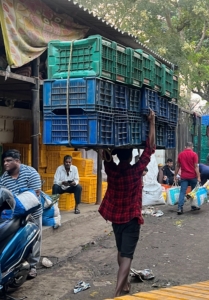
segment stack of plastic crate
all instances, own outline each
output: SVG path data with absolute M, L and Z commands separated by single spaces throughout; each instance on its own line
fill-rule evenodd
M 95 35 L 82 40 L 71 42 L 51 41 L 48 46 L 48 76 L 49 80 L 44 82 L 44 144 L 71 145 L 75 147 L 100 148 L 108 147 L 139 146 L 144 142 L 142 136 L 147 137 L 144 130 L 147 126 L 146 116 L 150 108 L 155 111 L 158 123 L 157 136 L 159 131 L 158 147 L 175 147 L 175 139 L 168 143 L 166 138 L 162 139 L 161 136 L 171 134 L 165 128 L 170 122 L 169 103 L 173 98 L 177 102 L 178 90 L 178 80 L 173 71 L 158 61 L 151 55 L 140 49 L 136 50 L 106 39 L 99 35 Z M 69 120 L 66 119 L 69 114 Z
M 207 132 L 208 132 L 209 124 L 209 115 L 203 115 L 201 119 L 201 134 L 200 139 L 198 136 L 194 135 L 194 151 L 197 152 L 198 152 L 198 143 L 200 140 L 200 162 L 204 164 L 208 164 L 207 155 L 208 157 L 209 151 L 209 138 Z

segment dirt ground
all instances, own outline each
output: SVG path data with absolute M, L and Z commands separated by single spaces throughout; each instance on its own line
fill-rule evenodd
M 95 214 L 88 222 L 77 225 L 43 241 L 44 250 L 44 254 L 48 253 L 48 258 L 52 260 L 54 264 L 53 268 L 47 269 L 40 267 L 37 278 L 26 282 L 13 296 L 20 297 L 26 296 L 31 300 L 56 300 L 60 299 L 77 300 L 84 300 L 91 299 L 100 300 L 112 298 L 115 286 L 117 270 L 115 241 L 111 229 L 111 224 L 107 225 L 99 215 Z M 168 286 L 187 284 L 202 281 L 209 280 L 209 203 L 202 206 L 201 211 L 191 212 L 189 206 L 185 204 L 185 214 L 180 216 L 176 215 L 176 207 L 161 206 L 159 207 L 165 214 L 161 217 L 145 216 L 145 223 L 141 229 L 140 240 L 137 247 L 132 265 L 136 269 L 151 269 L 155 275 L 155 279 L 148 281 L 140 282 L 136 279 L 131 278 L 131 293 L 150 290 Z M 91 288 L 77 294 L 73 294 L 73 287 L 80 280 L 90 283 Z M 72 240 L 77 241 L 77 245 L 72 245 Z M 156 287 L 152 287 L 154 282 Z

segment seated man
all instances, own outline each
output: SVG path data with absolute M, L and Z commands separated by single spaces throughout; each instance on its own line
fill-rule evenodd
M 172 185 L 174 182 L 174 170 L 172 169 L 173 165 L 173 160 L 169 158 L 168 157 L 166 164 L 163 168 L 162 171 L 163 169 L 163 183 L 166 184 Z
M 80 214 L 80 209 L 79 211 L 78 206 L 81 201 L 81 197 L 82 187 L 78 184 L 79 182 L 79 176 L 77 167 L 72 165 L 72 157 L 68 155 L 67 154 L 64 158 L 63 165 L 62 165 L 58 167 L 54 176 L 54 184 L 52 188 L 52 192 L 53 194 L 74 193 L 75 201 L 75 214 Z

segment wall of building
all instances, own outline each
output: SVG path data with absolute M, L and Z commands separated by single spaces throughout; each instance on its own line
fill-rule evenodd
M 15 108 L 3 107 L 1 105 L 0 110 L 0 144 L 7 143 L 12 143 L 13 141 L 13 134 L 14 130 L 13 123 L 14 120 L 26 120 L 31 119 L 31 111 L 32 110 Z

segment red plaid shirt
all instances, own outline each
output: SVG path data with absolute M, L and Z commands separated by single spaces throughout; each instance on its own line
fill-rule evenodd
M 144 222 L 141 211 L 142 209 L 142 174 L 145 168 L 150 161 L 151 154 L 155 152 L 153 148 L 152 150 L 149 145 L 148 139 L 146 142 L 146 146 L 139 160 L 135 165 L 131 165 L 127 162 L 122 162 L 117 165 L 113 161 L 109 162 L 104 161 L 105 169 L 107 176 L 108 187 L 105 196 L 99 209 L 100 214 L 102 215 L 104 219 L 119 224 L 126 223 L 134 218 L 138 218 L 139 224 L 143 224 Z

